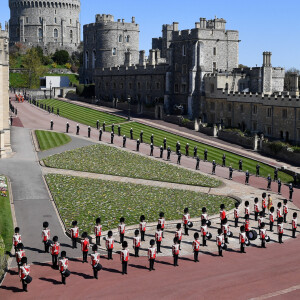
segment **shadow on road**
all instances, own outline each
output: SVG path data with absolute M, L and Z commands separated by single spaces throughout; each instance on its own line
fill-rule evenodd
M 40 280 L 53 283 L 54 285 L 58 285 L 63 284 L 61 282 L 51 278 L 46 278 L 42 277 L 38 279 Z
M 24 291 L 23 290 L 19 288 L 15 287 L 4 286 L 0 286 L 0 289 L 3 289 L 11 291 L 15 293 L 19 293 Z

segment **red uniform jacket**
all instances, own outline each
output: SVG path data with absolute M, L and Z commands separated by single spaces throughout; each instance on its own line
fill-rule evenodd
M 250 221 L 249 220 L 245 220 L 245 231 L 250 231 Z
M 181 230 L 177 230 L 175 233 L 175 237 L 177 237 L 180 242 L 182 239 L 182 230 L 180 229 Z
M 140 222 L 140 226 L 138 227 L 140 227 L 140 231 L 141 231 L 145 232 L 146 230 L 146 222 L 144 221 L 142 222 Z
M 16 234 L 13 235 L 13 245 L 16 246 L 17 246 L 17 244 L 22 242 L 21 239 L 21 235 L 20 235 L 16 233 Z
M 102 225 L 95 225 L 94 230 L 95 236 L 99 237 L 100 236 L 101 238 L 102 232 Z
M 59 261 L 59 269 L 62 274 L 64 272 L 68 269 L 69 263 L 67 258 L 61 258 Z
M 114 247 L 114 239 L 112 238 L 107 238 L 106 241 L 106 248 L 109 249 L 113 249 Z
M 129 260 L 129 250 L 127 249 L 123 249 L 125 250 L 121 250 L 121 252 L 120 257 L 122 262 L 125 262 Z
M 149 248 L 148 249 L 148 259 L 155 259 L 156 257 L 156 248 L 155 247 L 151 247 Z
M 20 250 L 16 252 L 16 259 L 17 263 L 20 263 L 23 256 L 24 258 L 26 255 L 24 250 Z
M 175 255 L 179 255 L 179 244 L 174 244 L 172 247 L 172 254 Z
M 141 242 L 141 240 L 139 236 L 135 236 L 133 239 L 133 244 L 134 248 L 139 248 L 141 244 L 140 240 Z
M 198 252 L 200 249 L 200 241 L 198 240 L 194 240 L 192 246 L 194 251 Z
M 223 210 L 221 211 L 220 212 L 220 219 L 222 220 L 226 218 L 226 212 L 227 211 Z
M 50 238 L 50 230 L 48 229 L 44 229 L 42 232 L 42 236 L 43 242 L 45 242 L 49 240 Z
M 297 226 L 297 219 L 293 219 L 292 222 L 292 228 L 295 228 L 296 230 Z
M 158 231 L 156 231 L 155 236 L 157 242 L 161 242 L 162 240 L 162 231 L 160 230 Z
M 59 255 L 60 251 L 60 244 L 57 242 L 51 245 L 51 255 Z
M 100 254 L 96 252 L 97 253 L 92 253 L 91 256 L 91 264 L 93 267 L 97 265 L 98 263 L 99 265 L 100 259 Z
M 190 215 L 189 214 L 185 214 L 184 216 L 183 214 L 183 221 L 185 225 L 187 225 L 190 219 Z
M 26 278 L 30 273 L 30 266 L 26 264 L 24 264 L 24 265 L 20 267 L 19 276 L 22 280 Z
M 79 234 L 79 228 L 78 227 L 75 227 L 71 228 L 71 237 L 74 238 L 78 238 Z
M 84 252 L 88 252 L 90 243 L 89 244 L 89 240 L 86 238 L 82 241 L 81 242 L 81 250 Z
M 158 224 L 160 224 L 162 229 L 166 228 L 165 227 L 165 219 L 164 218 L 160 218 L 159 220 L 158 218 Z

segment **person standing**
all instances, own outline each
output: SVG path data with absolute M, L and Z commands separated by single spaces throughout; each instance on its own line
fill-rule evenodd
M 268 194 L 268 198 L 267 207 L 270 212 L 270 208 L 273 206 L 273 202 L 270 194 Z
M 122 126 L 118 125 L 118 136 L 121 136 L 121 127 Z
M 96 122 L 96 127 L 98 131 L 99 129 L 100 123 L 98 119 Z
M 222 246 L 223 247 L 225 242 L 224 240 L 224 236 L 222 232 L 222 229 L 219 228 L 218 230 L 218 234 L 216 238 L 216 243 L 218 248 L 219 256 L 223 257 L 222 250 L 223 250 Z
M 262 208 L 263 214 L 265 217 L 265 214 L 267 206 L 266 193 L 263 193 L 262 196 Z
M 17 245 L 20 243 L 22 243 L 22 239 L 20 234 L 18 233 L 20 233 L 20 229 L 19 227 L 15 227 L 13 238 L 13 243 L 15 251 L 16 253 L 17 251 Z
M 201 230 L 202 240 L 202 244 L 203 246 L 207 246 L 206 243 L 207 228 L 207 224 L 205 219 L 202 219 L 201 222 Z
M 222 222 L 222 232 L 224 236 L 225 243 L 228 244 L 229 244 L 228 239 L 228 235 L 230 231 L 227 219 L 226 217 Z
M 261 248 L 266 248 L 266 239 L 267 235 L 266 234 L 265 224 L 263 221 L 260 226 L 259 232 L 260 234 L 261 244 Z
M 182 234 L 181 223 L 177 223 L 176 229 L 177 229 L 175 232 L 175 237 L 177 238 L 179 246 L 180 251 L 181 250 L 180 246 L 181 248 Z
M 281 245 L 283 243 L 282 239 L 284 231 L 283 222 L 283 218 L 281 217 L 279 218 L 278 219 L 278 224 L 277 228 L 278 236 L 278 241 Z
M 68 122 L 66 124 L 66 133 L 69 133 L 69 130 L 70 126 Z
M 243 169 L 243 162 L 241 158 L 239 161 L 239 171 L 240 173 Z
M 27 263 L 27 257 L 22 257 L 21 262 L 20 270 L 19 272 L 19 276 L 22 282 L 23 291 L 27 292 L 27 286 L 32 280 L 31 276 L 29 275 L 30 273 L 30 267 Z
M 88 260 L 87 262 L 88 253 L 90 245 L 88 236 L 87 232 L 83 232 L 82 234 L 81 247 L 83 257 L 83 261 L 81 262 L 85 263 L 86 262 L 87 264 Z
M 106 131 L 106 124 L 104 120 L 102 127 L 104 132 Z
M 162 238 L 163 236 L 164 238 L 163 233 L 165 227 L 165 223 L 164 212 L 160 212 L 159 216 L 158 223 L 161 227 L 162 234 Z
M 248 238 L 247 237 L 245 232 L 245 228 L 246 227 L 242 226 L 240 228 L 239 240 L 240 244 L 240 249 L 241 253 L 246 253 L 245 250 L 245 245 Z
M 250 175 L 249 171 L 247 170 L 245 174 L 245 185 L 249 185 L 249 181 Z
M 232 180 L 233 170 L 232 166 L 229 166 L 229 180 Z
M 297 226 L 298 225 L 297 222 L 297 213 L 295 212 L 293 213 L 292 226 L 292 238 L 296 238 L 296 234 Z
M 99 141 L 102 141 L 102 135 L 103 133 L 102 128 L 100 128 L 99 133 Z
M 99 245 L 100 247 L 101 241 L 102 229 L 101 220 L 102 219 L 98 218 L 96 220 L 96 225 L 94 227 L 94 232 L 96 239 L 96 245 Z
M 167 160 L 170 160 L 171 150 L 169 146 L 167 149 Z
M 24 245 L 21 243 L 20 242 L 17 246 L 17 250 L 15 254 L 16 260 L 18 267 L 18 271 L 20 271 L 21 261 L 23 257 L 26 257 L 26 254 L 24 250 Z
M 115 143 L 114 142 L 114 132 L 112 130 L 111 135 L 111 144 Z
M 270 173 L 267 178 L 267 190 L 271 190 L 271 187 L 272 179 L 270 175 Z
M 134 231 L 135 236 L 133 238 L 133 248 L 135 252 L 135 257 L 139 257 L 139 251 L 141 244 L 141 239 L 139 235 L 139 231 L 138 229 Z
M 113 133 L 115 133 L 114 128 L 115 127 L 114 122 L 111 126 L 111 129 Z
M 293 202 L 293 192 L 294 192 L 292 183 L 290 183 L 289 186 L 289 201 Z
M 172 247 L 173 261 L 174 267 L 179 266 L 178 264 L 178 260 L 180 251 L 179 246 L 178 239 L 175 237 L 173 240 L 174 243 Z
M 66 285 L 66 278 L 70 276 L 70 272 L 68 268 L 69 266 L 69 262 L 67 257 L 66 256 L 66 251 L 62 251 L 61 254 L 61 258 L 59 260 L 59 268 L 61 275 L 62 280 L 62 284 Z
M 150 143 L 153 144 L 154 144 L 154 135 L 152 134 L 150 138 Z
M 122 249 L 120 253 L 120 257 L 122 264 L 122 275 L 127 274 L 127 267 L 129 259 L 129 251 L 127 247 L 128 247 L 128 243 L 125 241 L 123 241 L 122 244 Z
M 43 222 L 42 238 L 44 245 L 44 249 L 45 253 L 49 253 L 49 248 L 50 232 L 49 227 L 48 229 L 49 223 L 47 222 Z
M 131 127 L 130 132 L 130 138 L 132 141 L 133 137 L 133 129 Z
M 274 207 L 271 207 L 270 209 L 269 216 L 270 232 L 273 232 L 273 227 L 275 218 L 274 211 L 275 210 Z
M 143 131 L 141 129 L 140 136 L 140 142 L 143 143 Z
M 58 267 L 58 256 L 60 252 L 60 245 L 58 241 L 58 237 L 56 236 L 54 236 L 53 239 L 53 243 L 51 245 L 52 264 L 52 268 L 55 269 L 59 268 Z
M 88 138 L 90 138 L 91 134 L 91 128 L 92 127 L 88 126 Z
M 216 164 L 215 160 L 213 160 L 212 165 L 212 175 L 215 175 L 216 169 Z
M 235 227 L 236 228 L 238 227 L 239 213 L 239 203 L 237 202 L 236 201 L 234 211 Z
M 249 201 L 245 201 L 245 209 L 244 213 L 245 211 L 245 216 L 248 215 L 250 215 L 250 212 Z
M 167 140 L 165 137 L 163 142 L 164 150 L 168 149 L 167 148 Z
M 139 226 L 141 234 L 141 241 L 145 241 L 145 238 L 146 226 L 145 216 L 143 215 L 141 215 L 140 220 L 140 224 Z
M 78 224 L 76 220 L 72 222 L 72 226 L 73 226 L 71 229 L 71 233 L 72 245 L 72 249 L 77 248 L 77 239 L 79 236 L 79 228 L 77 227 L 77 223 Z
M 222 167 L 225 167 L 226 165 L 226 156 L 227 155 L 223 154 L 222 161 Z
M 186 152 L 185 150 L 186 153 L 185 154 L 188 158 L 189 154 L 189 143 L 187 143 L 185 148 Z
M 208 152 L 206 148 L 204 151 L 204 161 L 206 162 L 208 159 Z
M 125 218 L 123 217 L 120 218 L 120 223 L 118 227 L 119 231 L 120 239 L 120 244 L 122 244 L 124 240 L 125 232 L 125 226 L 126 228 L 125 222 Z
M 280 202 L 278 202 L 277 207 L 277 222 L 279 218 L 282 218 L 283 219 L 282 207 L 282 203 Z
M 178 154 L 177 163 L 178 164 L 180 165 L 181 163 L 181 153 L 179 150 L 177 156 Z
M 258 221 L 258 228 L 260 228 L 262 223 L 264 223 L 264 216 L 262 210 L 259 214 Z
M 225 205 L 223 204 L 221 204 L 220 207 L 220 214 L 221 228 L 222 226 L 222 222 L 226 217 Z
M 258 201 L 260 200 L 256 197 L 254 200 L 254 209 L 255 221 L 257 221 L 260 210 L 259 211 L 259 206 Z
M 150 156 L 153 156 L 153 151 L 154 147 L 152 143 L 150 145 Z
M 155 270 L 154 267 L 155 260 L 156 258 L 156 254 L 155 241 L 156 240 L 152 239 L 150 241 L 150 247 L 148 249 L 148 253 L 149 267 L 149 271 Z
M 187 208 L 184 209 L 184 214 L 182 220 L 183 220 L 184 228 L 185 235 L 189 236 L 188 230 L 189 230 L 188 224 L 190 220 L 190 218 L 189 209 Z
M 280 179 L 279 177 L 277 184 L 278 182 L 278 195 L 281 195 L 281 186 L 282 184 Z
M 160 248 L 163 236 L 163 232 L 161 226 L 162 228 L 161 224 L 158 224 L 157 227 L 157 231 L 155 232 L 155 236 L 157 247 L 157 252 L 159 253 L 163 253 L 160 250 Z
M 284 199 L 283 204 L 283 215 L 284 223 L 287 223 L 288 206 L 287 201 L 288 203 L 287 199 Z
M 194 158 L 198 157 L 197 156 L 197 146 L 195 146 L 194 149 Z
M 256 166 L 256 177 L 259 177 L 260 175 L 260 166 L 258 163 Z
M 112 252 L 114 248 L 114 240 L 112 231 L 108 231 L 108 237 L 106 239 L 106 248 L 108 252 L 108 260 L 113 260 L 112 256 Z
M 50 122 L 50 130 L 53 130 L 53 127 L 54 123 L 52 119 Z
M 91 265 L 93 269 L 94 278 L 97 279 L 98 279 L 98 273 L 102 268 L 101 264 L 100 263 L 100 253 L 96 252 L 98 251 L 98 246 L 94 244 L 92 247 L 92 249 L 93 253 L 89 256 L 91 256 Z
M 123 148 L 126 148 L 126 135 L 124 135 L 123 138 Z
M 163 153 L 164 149 L 162 145 L 160 147 L 160 156 L 161 160 L 163 157 Z
M 197 232 L 195 233 L 194 234 L 194 240 L 192 244 L 192 246 L 194 254 L 194 262 L 199 262 L 198 256 L 200 249 L 199 233 Z
M 197 156 L 196 161 L 196 170 L 199 170 L 200 160 L 199 156 Z
M 76 130 L 76 135 L 79 135 L 80 131 L 79 123 L 78 125 L 77 123 Z
M 141 140 L 137 139 L 136 144 L 136 151 L 139 152 L 140 145 L 140 141 Z

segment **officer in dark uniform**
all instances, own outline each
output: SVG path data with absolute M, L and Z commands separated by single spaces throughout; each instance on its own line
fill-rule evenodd
M 167 148 L 167 140 L 165 137 L 163 142 L 164 150 L 168 149 Z
M 289 199 L 292 203 L 293 202 L 292 198 L 293 196 L 293 192 L 294 192 L 292 183 L 290 183 L 289 188 Z
M 294 185 L 298 184 L 297 183 L 297 173 L 294 173 L 293 177 L 294 179 Z
M 99 120 L 97 120 L 96 125 L 97 130 L 99 130 L 100 123 Z
M 140 142 L 143 143 L 143 131 L 141 129 L 140 136 Z
M 69 131 L 69 128 L 70 126 L 68 122 L 66 124 L 66 133 L 70 132 Z
M 92 127 L 88 126 L 88 138 L 90 138 L 91 134 L 91 128 Z
M 256 177 L 259 177 L 260 175 L 260 166 L 258 163 L 256 166 Z
M 204 161 L 207 161 L 208 156 L 208 152 L 207 149 L 205 149 L 204 154 Z
M 103 131 L 102 133 L 102 128 L 100 128 L 99 133 L 99 141 L 103 140 L 102 139 L 102 135 Z
M 118 129 L 118 136 L 121 136 L 121 126 L 119 124 Z
M 59 108 L 57 108 L 57 114 L 59 117 L 60 113 Z
M 194 149 L 194 158 L 198 157 L 197 156 L 197 146 L 195 146 Z
M 185 155 L 188 156 L 189 156 L 189 145 L 187 142 L 185 149 L 186 150 L 185 153 L 186 151 Z
M 50 130 L 53 130 L 53 127 L 54 123 L 52 119 L 50 122 Z
M 167 160 L 170 160 L 171 150 L 169 146 L 167 149 Z
M 245 174 L 245 184 L 248 185 L 249 184 L 249 180 L 250 174 L 248 170 L 247 170 Z
M 154 147 L 152 143 L 150 145 L 150 156 L 153 156 L 153 151 Z
M 111 129 L 114 134 L 114 126 L 115 128 L 114 122 L 111 126 Z
M 233 170 L 232 166 L 229 166 L 229 180 L 232 180 Z
M 225 167 L 226 165 L 226 156 L 227 155 L 223 154 L 222 161 L 222 167 Z
M 199 156 L 197 156 L 196 161 L 196 170 L 199 170 L 200 159 Z
M 241 172 L 243 168 L 242 165 L 243 163 L 241 158 L 239 161 L 239 172 Z
M 267 186 L 267 190 L 270 190 L 271 188 L 271 184 L 272 180 L 270 174 L 269 174 L 267 178 L 268 183 Z
M 130 139 L 133 139 L 133 129 L 131 127 L 130 132 Z
M 114 142 L 114 132 L 112 130 L 111 135 L 111 144 L 115 143 Z
M 54 107 L 51 108 L 51 113 L 55 112 L 54 111 Z
M 77 124 L 76 129 L 76 135 L 79 135 L 80 129 L 79 124 Z
M 177 154 L 178 155 L 177 164 L 179 164 L 180 166 L 181 162 L 181 153 L 179 150 Z
M 105 133 L 106 129 L 106 125 L 104 120 L 103 124 L 102 128 L 103 126 L 103 130 Z
M 281 192 L 281 186 L 282 184 L 280 178 L 279 178 L 277 182 L 278 184 L 278 193 L 280 196 Z
M 154 143 L 154 135 L 152 134 L 150 138 L 150 141 L 153 145 Z
M 164 149 L 162 145 L 160 147 L 160 156 L 161 160 L 163 157 L 163 153 Z
M 180 146 L 178 145 L 180 145 L 179 141 L 177 141 L 176 146 L 176 154 L 178 154 L 179 149 L 180 151 Z
M 278 168 L 275 168 L 274 171 L 274 181 L 277 181 L 278 179 Z
M 123 148 L 127 147 L 126 146 L 126 135 L 124 135 L 123 138 Z
M 137 138 L 136 147 L 136 151 L 139 152 L 140 142 L 139 138 L 138 140 Z
M 215 160 L 213 160 L 212 165 L 212 175 L 215 175 L 216 168 L 216 164 Z

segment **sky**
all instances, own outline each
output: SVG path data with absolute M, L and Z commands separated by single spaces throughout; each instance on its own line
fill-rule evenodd
M 81 0 L 81 13 L 80 20 L 82 25 L 95 22 L 95 14 L 112 14 L 116 19 L 123 19 L 127 22 L 131 22 L 131 17 L 135 15 L 136 21 L 140 26 L 140 50 L 148 51 L 151 47 L 152 38 L 161 36 L 162 24 L 171 24 L 175 21 L 179 23 L 179 30 L 194 28 L 200 17 L 211 19 L 215 17 L 223 18 L 227 21 L 226 30 L 239 30 L 240 40 L 239 63 L 249 66 L 262 66 L 262 51 L 269 51 L 273 52 L 272 63 L 273 67 L 283 67 L 287 69 L 293 67 L 300 69 L 300 20 L 299 16 L 300 8 L 300 0 L 198 0 L 117 0 Z M 1 0 L 0 22 L 9 21 L 9 14 L 8 0 Z

